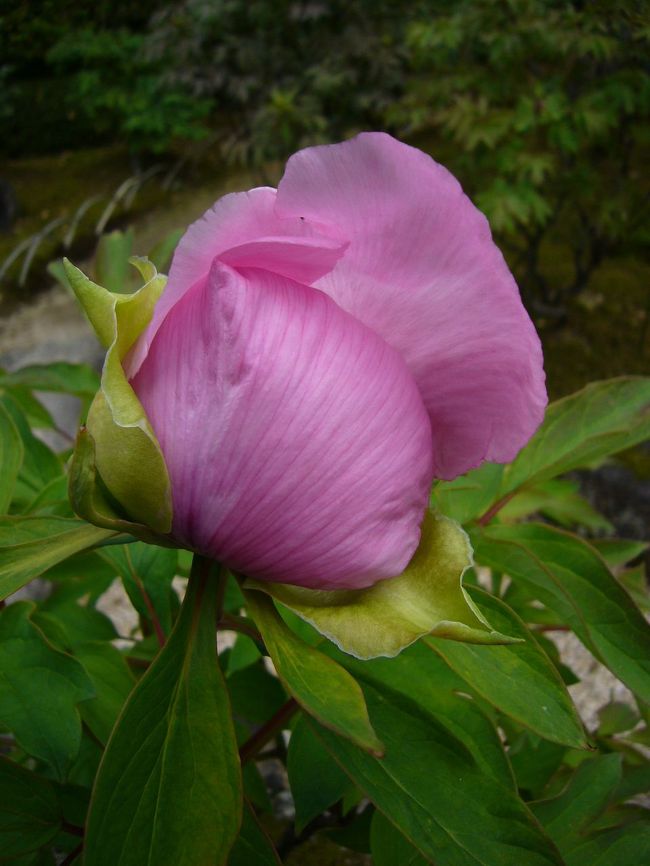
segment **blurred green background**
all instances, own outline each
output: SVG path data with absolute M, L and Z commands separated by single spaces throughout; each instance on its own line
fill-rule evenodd
M 596 378 L 647 371 L 650 361 L 650 294 L 647 252 L 650 235 L 650 183 L 646 169 L 650 145 L 650 5 L 646 2 L 555 2 L 551 0 L 302 0 L 139 0 L 1 0 L 0 5 L 0 286 L 4 314 L 50 285 L 62 253 L 88 260 L 102 232 L 132 226 L 134 251 L 142 254 L 161 242 L 165 259 L 177 235 L 169 233 L 195 218 L 223 191 L 278 181 L 285 158 L 300 146 L 340 140 L 364 129 L 383 129 L 431 153 L 457 175 L 469 195 L 487 215 L 544 340 L 551 393 L 556 397 Z

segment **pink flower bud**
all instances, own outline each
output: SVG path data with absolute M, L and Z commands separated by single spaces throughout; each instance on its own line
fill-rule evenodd
M 278 190 L 262 188 L 226 196 L 187 231 L 175 254 L 169 280 L 149 324 L 124 365 L 160 444 L 171 480 L 174 536 L 184 544 L 255 578 L 326 589 L 364 587 L 401 573 L 415 551 L 433 478 L 453 478 L 486 460 L 510 461 L 540 424 L 546 401 L 540 344 L 503 257 L 494 244 L 485 218 L 469 201 L 451 174 L 424 154 L 383 134 L 369 132 L 343 144 L 305 149 L 291 157 Z

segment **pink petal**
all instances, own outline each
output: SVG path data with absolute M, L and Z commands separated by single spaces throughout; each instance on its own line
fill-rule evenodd
M 184 543 L 254 577 L 319 588 L 363 587 L 401 572 L 415 549 L 432 479 L 431 430 L 417 387 L 403 359 L 372 331 L 337 306 L 325 294 L 269 272 L 254 269 L 234 270 L 217 262 L 208 277 L 185 295 L 166 317 L 133 384 L 160 441 L 172 481 L 175 536 Z
M 470 202 L 451 173 L 424 154 L 381 133 L 365 133 L 346 143 L 305 149 L 291 157 L 278 190 L 276 213 L 282 218 L 303 217 L 317 229 L 351 245 L 334 269 L 315 284 L 402 353 L 416 380 L 432 422 L 436 477 L 453 478 L 486 459 L 504 463 L 512 459 L 541 423 L 546 402 L 540 341 L 520 301 L 518 289 L 498 248 L 494 245 L 486 219 Z
M 153 319 L 124 364 L 128 374 L 134 376 L 145 358 L 154 336 L 171 308 L 196 284 L 207 277 L 213 262 L 218 257 L 232 266 L 262 267 L 304 283 L 310 284 L 329 271 L 344 252 L 348 243 L 323 236 L 299 217 L 280 220 L 274 211 L 276 192 L 273 188 L 258 188 L 245 192 L 228 194 L 217 201 L 213 207 L 187 229 L 175 252 L 167 284 L 154 312 Z

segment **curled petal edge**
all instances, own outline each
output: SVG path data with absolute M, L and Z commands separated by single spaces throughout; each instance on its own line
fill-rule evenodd
M 430 635 L 468 643 L 483 644 L 505 644 L 521 642 L 516 638 L 502 634 L 493 629 L 463 587 L 463 576 L 473 565 L 473 552 L 468 536 L 456 522 L 442 515 L 428 512 L 423 523 L 421 541 L 407 568 L 397 577 L 380 581 L 367 589 L 323 591 L 283 584 L 245 579 L 244 588 L 266 593 L 314 627 L 344 652 L 363 660 L 379 657 L 393 657 L 423 636 Z
M 139 290 L 131 294 L 115 294 L 94 283 L 65 258 L 64 263 L 66 274 L 74 292 L 102 344 L 107 350 L 101 377 L 101 387 L 90 408 L 87 421 L 87 433 L 94 447 L 92 478 L 96 471 L 110 494 L 125 511 L 129 518 L 158 535 L 164 535 L 172 529 L 172 505 L 170 479 L 160 446 L 141 404 L 129 383 L 122 364 L 125 357 L 151 319 L 155 305 L 165 287 L 166 277 L 158 274 L 153 264 L 144 258 L 132 257 L 130 261 L 139 271 L 145 283 Z M 92 475 L 81 471 L 81 455 L 77 455 L 77 477 L 75 491 L 71 482 L 71 498 L 81 507 L 82 501 L 88 501 L 88 494 L 81 495 L 83 477 L 88 483 Z M 86 438 L 83 459 L 87 465 L 89 453 Z M 94 523 L 92 517 L 79 514 Z

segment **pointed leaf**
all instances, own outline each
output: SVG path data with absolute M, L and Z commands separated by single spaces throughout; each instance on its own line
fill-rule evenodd
M 581 842 L 566 855 L 567 866 L 614 866 L 639 866 L 650 861 L 650 825 L 646 822 L 641 822 L 595 834 L 590 838 Z
M 624 377 L 590 384 L 580 391 L 551 404 L 547 410 L 544 422 L 535 435 L 504 472 L 499 496 L 503 496 L 523 485 L 549 479 L 635 445 L 650 436 L 650 378 Z
M 372 723 L 386 746 L 386 756 L 380 760 L 374 759 L 347 741 L 310 721 L 327 748 L 350 777 L 421 853 L 439 866 L 522 866 L 560 866 L 562 861 L 552 843 L 543 833 L 527 808 L 511 789 L 498 783 L 493 776 L 484 774 L 464 745 L 417 704 L 384 687 L 380 690 L 368 685 L 364 689 Z
M 271 841 L 257 820 L 250 805 L 245 803 L 241 828 L 239 835 L 233 847 L 228 860 L 228 866 L 283 866 Z
M 428 513 L 423 524 L 420 545 L 403 574 L 361 590 L 321 591 L 286 585 L 248 580 L 246 586 L 267 593 L 308 622 L 345 652 L 362 659 L 384 656 L 392 657 L 425 634 L 433 634 L 451 639 L 481 643 L 508 643 L 512 638 L 493 631 L 462 586 L 464 572 L 473 565 L 472 552 L 467 536 L 457 524 L 444 516 Z
M 440 655 L 476 692 L 502 712 L 547 739 L 575 748 L 586 748 L 585 732 L 572 701 L 557 670 L 525 625 L 505 603 L 474 586 L 469 590 L 474 600 L 483 612 L 498 629 L 521 638 L 523 642 L 506 646 L 479 647 L 427 638 L 426 643 Z
M 323 724 L 367 750 L 377 754 L 383 754 L 383 747 L 371 726 L 361 689 L 353 677 L 342 667 L 315 648 L 305 643 L 289 629 L 279 615 L 271 599 L 263 594 L 247 589 L 245 596 L 247 607 L 258 627 L 280 678 L 287 689 L 306 711 Z
M 22 586 L 48 569 L 75 553 L 92 547 L 116 534 L 73 518 L 53 517 L 7 517 L 0 517 L 0 599 L 4 599 Z
M 581 832 L 599 816 L 607 806 L 621 780 L 621 756 L 617 754 L 595 756 L 580 765 L 562 792 L 553 798 L 538 801 L 531 804 L 531 809 L 551 837 L 563 852 L 577 842 Z
M 293 729 L 289 743 L 287 762 L 287 771 L 296 811 L 295 824 L 299 835 L 311 821 L 343 797 L 353 786 L 348 777 L 336 762 L 332 760 L 328 752 L 302 716 Z
M 218 582 L 213 574 L 206 577 L 192 576 L 183 605 L 171 636 L 128 699 L 107 746 L 95 783 L 87 826 L 85 862 L 94 866 L 139 866 L 147 862 L 159 866 L 195 866 L 203 863 L 217 866 L 224 863 L 237 835 L 241 818 L 241 774 L 228 697 L 216 657 L 215 622 Z
M 645 701 L 650 703 L 650 626 L 632 600 L 594 549 L 579 537 L 546 525 L 530 523 L 516 526 L 491 526 L 483 532 L 474 534 L 478 561 L 519 581 L 573 629 L 584 644 L 618 677 Z
M 35 606 L 27 602 L 19 602 L 8 606 L 0 612 L 0 722 L 10 730 L 27 753 L 50 763 L 59 779 L 63 779 L 70 763 L 78 751 L 81 739 L 81 724 L 77 704 L 95 695 L 93 685 L 80 664 L 74 658 L 54 648 L 29 618 Z
M 504 751 L 502 742 L 494 725 L 475 701 L 467 696 L 465 682 L 439 657 L 430 651 L 424 641 L 420 641 L 394 659 L 378 659 L 362 662 L 338 653 L 342 661 L 357 677 L 361 683 L 366 683 L 379 689 L 385 687 L 413 701 L 463 744 L 484 774 L 493 776 L 498 782 L 514 791 L 514 778 Z

